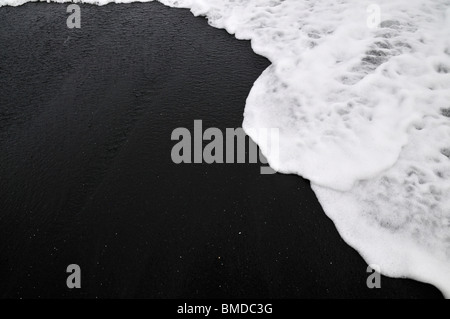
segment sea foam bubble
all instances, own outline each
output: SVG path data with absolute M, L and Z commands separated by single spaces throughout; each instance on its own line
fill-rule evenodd
M 278 128 L 280 137 L 279 156 L 273 157 L 260 145 L 271 166 L 279 172 L 297 174 L 309 179 L 326 213 L 334 222 L 342 237 L 370 263 L 379 265 L 384 274 L 396 277 L 409 277 L 434 284 L 450 298 L 450 0 L 444 0 L 228 0 L 159 0 L 168 6 L 188 8 L 196 15 L 205 15 L 212 26 L 225 29 L 239 39 L 251 40 L 253 50 L 273 63 L 255 82 L 246 103 L 243 127 L 256 142 L 259 137 L 251 135 L 253 129 L 271 127 Z M 367 9 L 374 4 L 380 7 L 381 20 L 377 28 L 369 27 Z M 133 0 L 87 0 L 83 2 L 101 5 L 111 2 L 127 3 Z M 0 0 L 0 5 L 21 5 L 28 0 Z

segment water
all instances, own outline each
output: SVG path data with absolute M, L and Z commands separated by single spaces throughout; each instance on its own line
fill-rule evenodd
M 432 283 L 450 297 L 450 231 L 448 222 L 450 217 L 450 163 L 449 159 L 450 121 L 446 113 L 450 105 L 450 2 L 445 0 L 429 1 L 377 1 L 381 11 L 381 24 L 376 28 L 367 27 L 368 9 L 373 1 L 216 1 L 167 1 L 190 7 L 194 14 L 206 15 L 213 26 L 225 29 L 240 39 L 251 39 L 254 51 L 268 58 L 273 63 L 257 80 L 247 100 L 244 118 L 244 129 L 271 127 L 280 128 L 280 156 L 272 157 L 267 153 L 271 166 L 282 173 L 295 173 L 309 179 L 327 215 L 332 218 L 344 239 L 370 263 L 379 265 L 384 274 L 397 277 L 410 277 Z
M 246 100 L 244 128 L 279 126 L 281 139 L 279 160 L 269 158 L 272 166 L 281 172 L 298 174 L 310 180 L 327 215 L 332 218 L 343 238 L 369 262 L 380 265 L 382 272 L 391 276 L 407 276 L 434 284 L 447 294 L 449 281 L 448 189 L 449 160 L 447 156 L 449 77 L 447 72 L 449 61 L 447 1 L 381 2 L 383 21 L 379 29 L 369 29 L 366 24 L 368 1 L 316 1 L 218 1 L 164 1 L 169 5 L 188 7 L 197 15 L 206 15 L 213 26 L 225 29 L 240 39 L 251 39 L 253 51 L 268 58 L 272 64 L 263 68 L 248 65 L 240 69 L 243 77 L 260 75 L 250 92 L 243 90 Z M 2 188 L 9 224 L 5 225 L 8 253 L 25 247 L 14 247 L 13 230 L 29 232 L 30 240 L 64 216 L 59 234 L 62 247 L 72 221 L 92 230 L 96 222 L 80 219 L 79 212 L 102 211 L 103 218 L 95 215 L 94 219 L 106 220 L 109 212 L 114 216 L 134 202 L 134 215 L 147 210 L 139 206 L 157 205 L 161 222 L 170 217 L 160 205 L 172 199 L 161 200 L 161 190 L 149 188 L 138 196 L 132 187 L 142 182 L 142 170 L 125 170 L 140 182 L 121 175 L 122 165 L 115 166 L 116 160 L 140 168 L 142 158 L 150 159 L 152 153 L 170 154 L 170 150 L 158 152 L 159 143 L 145 142 L 158 131 L 170 137 L 170 126 L 162 125 L 161 119 L 174 120 L 173 113 L 163 109 L 147 109 L 153 92 L 134 92 L 143 81 L 150 87 L 165 87 L 161 94 L 169 96 L 191 80 L 184 71 L 195 61 L 186 61 L 176 74 L 179 79 L 165 78 L 165 72 L 156 72 L 162 78 L 154 79 L 150 74 L 160 56 L 147 53 L 152 43 L 164 44 L 168 55 L 166 63 L 176 70 L 180 63 L 165 34 L 149 42 L 147 34 L 133 34 L 141 41 L 114 43 L 118 26 L 133 29 L 148 23 L 148 17 L 128 15 L 125 21 L 99 20 L 108 40 L 94 32 L 93 25 L 81 38 L 50 23 L 41 24 L 42 34 L 53 34 L 43 42 L 39 40 L 30 54 L 23 54 L 24 48 L 11 46 L 1 51 L 4 56 L 18 58 L 6 71 L 16 76 L 3 87 L 1 139 L 6 152 L 2 153 Z M 211 80 L 222 76 L 208 74 L 213 90 L 228 100 L 240 87 L 232 79 L 224 85 Z M 199 75 L 200 82 L 190 84 L 197 90 L 197 105 L 205 105 L 205 97 L 212 91 L 204 86 L 204 75 Z M 96 259 L 101 259 L 116 234 L 112 232 L 103 232 L 105 239 L 98 239 Z M 183 50 L 221 50 L 224 46 L 195 46 L 196 34 L 191 32 Z M 128 137 L 140 122 L 143 126 L 134 143 L 135 156 L 126 156 L 126 149 L 132 144 Z M 29 34 L 16 31 L 11 39 L 6 31 L 2 35 L 7 41 L 27 43 Z M 289 207 L 301 199 L 294 182 L 291 196 L 282 196 Z M 166 180 L 158 167 L 144 169 L 154 180 Z M 179 110 L 178 116 L 196 116 L 195 102 L 189 108 Z M 130 244 L 123 248 L 119 251 L 138 261 L 139 252 L 130 253 Z M 159 201 L 142 202 L 148 192 L 158 193 Z M 43 8 L 41 14 L 29 17 L 31 26 L 47 15 Z M 36 221 L 32 217 L 35 210 L 52 212 Z M 226 115 L 218 115 L 212 126 L 225 125 Z M 34 69 L 20 69 L 21 58 L 26 64 L 31 58 Z M 128 70 L 119 79 L 109 76 L 118 69 Z M 140 276 L 125 276 L 122 281 L 137 281 Z M 230 110 L 226 106 L 218 108 L 219 114 L 227 114 Z M 89 45 L 82 47 L 75 45 L 88 37 Z M 17 104 L 17 87 L 25 99 Z M 107 6 L 95 14 L 107 14 L 111 7 Z M 150 224 L 129 224 L 135 230 Z M 92 233 L 77 230 L 77 235 L 82 237 Z M 68 52 L 77 59 L 61 59 Z M 100 61 L 89 59 L 100 54 L 105 55 Z M 0 0 L 0 4 L 19 4 L 23 3 Z M 157 231 L 150 242 L 164 235 Z M 88 12 L 85 21 L 96 20 Z M 239 120 L 231 126 L 229 121 L 226 127 L 239 127 Z M 14 29 L 17 25 L 12 20 L 8 25 Z M 128 219 L 120 216 L 121 223 L 126 224 Z M 140 152 L 143 143 L 151 145 Z M 47 250 L 62 249 L 45 245 Z M 180 119 L 179 126 L 190 125 Z M 25 227 L 32 220 L 33 229 Z M 142 121 L 144 115 L 152 122 Z M 113 199 L 114 207 L 106 204 Z M 238 108 L 242 103 L 230 103 Z M 259 276 L 250 272 L 244 276 Z M 22 217 L 25 210 L 29 219 Z M 162 18 L 160 24 L 170 21 Z M 99 264 L 93 268 L 102 271 Z

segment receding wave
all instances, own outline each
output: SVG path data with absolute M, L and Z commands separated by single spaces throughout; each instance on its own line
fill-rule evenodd
M 450 18 L 450 0 L 379 0 L 375 2 L 381 9 L 381 23 L 373 29 L 367 25 L 368 7 L 375 3 L 368 0 L 317 0 L 160 0 L 166 5 L 191 9 L 194 15 L 205 15 L 212 26 L 225 29 L 239 39 L 251 40 L 255 52 L 268 58 L 273 63 L 256 81 L 246 103 L 243 127 L 250 135 L 253 128 L 277 127 L 280 131 L 279 156 L 274 157 L 261 145 L 272 167 L 283 173 L 294 173 L 309 179 L 327 215 L 332 218 L 344 239 L 361 253 L 367 262 L 379 265 L 383 273 L 397 277 L 406 276 L 434 284 L 450 298 Z M 22 5 L 27 0 L 0 0 L 0 5 Z M 84 2 L 102 5 L 112 1 L 88 1 Z M 134 1 L 120 0 L 115 2 L 122 3 Z M 258 137 L 252 136 L 257 143 Z

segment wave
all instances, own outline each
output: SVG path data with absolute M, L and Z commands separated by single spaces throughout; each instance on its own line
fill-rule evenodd
M 368 263 L 379 265 L 382 273 L 395 277 L 409 277 L 433 284 L 450 298 L 450 21 L 450 0 L 337 0 L 159 0 L 165 5 L 190 9 L 195 16 L 204 15 L 213 27 L 225 29 L 239 39 L 251 40 L 253 50 L 273 63 L 255 82 L 246 103 L 243 127 L 260 146 L 272 167 L 281 173 L 298 174 L 310 180 L 313 188 L 326 213 L 334 222 L 342 237 L 363 256 Z M 269 127 L 279 129 L 280 143 L 278 156 L 273 156 L 251 131 Z M 381 11 L 381 21 L 376 27 L 369 26 L 370 6 L 375 3 Z M 129 3 L 133 0 L 81 1 L 102 6 L 110 2 Z M 29 1 L 23 0 L 0 0 L 0 5 L 17 6 Z

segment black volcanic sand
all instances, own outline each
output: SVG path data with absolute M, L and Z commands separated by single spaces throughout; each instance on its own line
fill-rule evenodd
M 331 221 L 326 217 L 307 181 L 297 176 L 259 174 L 259 164 L 176 165 L 171 162 L 171 132 L 178 127 L 193 129 L 194 119 L 203 119 L 203 127 L 234 128 L 241 126 L 245 101 L 253 83 L 270 62 L 253 53 L 249 42 L 237 40 L 225 31 L 209 27 L 205 18 L 196 18 L 187 10 L 169 8 L 157 3 L 97 6 L 81 5 L 82 29 L 66 28 L 66 5 L 34 3 L 15 8 L 0 7 L 0 297 L 142 297 L 155 298 L 270 297 L 276 298 L 323 297 L 413 298 L 443 296 L 435 287 L 411 280 L 382 278 L 382 288 L 370 290 L 366 287 L 367 266 L 359 254 L 343 242 Z M 73 263 L 81 265 L 82 289 L 69 290 L 66 286 L 66 267 Z

